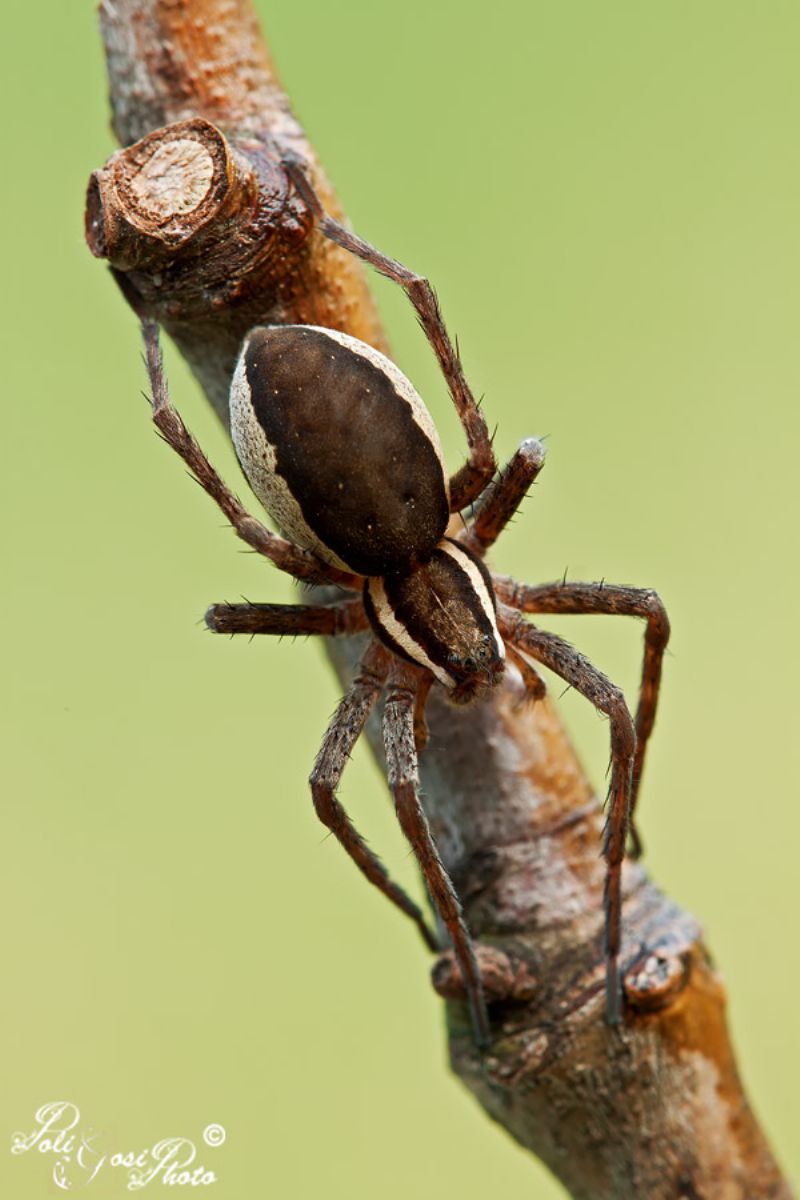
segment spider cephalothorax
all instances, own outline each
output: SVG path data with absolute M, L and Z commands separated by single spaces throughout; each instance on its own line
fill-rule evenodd
M 603 852 L 606 858 L 605 937 L 607 1015 L 612 1024 L 620 1020 L 621 865 L 654 716 L 669 622 L 654 591 L 600 584 L 523 585 L 489 572 L 483 558 L 517 508 L 544 464 L 538 440 L 527 439 L 498 475 L 487 426 L 468 386 L 428 281 L 390 259 L 328 217 L 299 165 L 286 161 L 286 171 L 324 234 L 405 288 L 439 361 L 468 440 L 470 459 L 449 480 L 435 426 L 422 400 L 397 366 L 377 350 L 340 331 L 305 325 L 256 327 L 245 340 L 232 381 L 230 407 L 232 435 L 240 463 L 256 495 L 291 541 L 272 533 L 250 516 L 214 471 L 168 400 L 155 325 L 144 328 L 156 424 L 245 541 L 280 568 L 301 580 L 334 583 L 350 595 L 333 605 L 213 605 L 206 617 L 212 631 L 232 633 L 344 635 L 370 629 L 372 635 L 358 672 L 328 728 L 310 779 L 315 808 L 367 878 L 413 919 L 430 947 L 439 947 L 419 908 L 393 880 L 353 826 L 334 794 L 348 757 L 383 689 L 387 772 L 400 823 L 416 854 L 437 913 L 449 934 L 463 975 L 476 1035 L 485 1044 L 490 1031 L 478 966 L 456 894 L 441 862 L 418 797 L 417 756 L 425 741 L 424 707 L 431 685 L 441 685 L 456 704 L 473 701 L 502 680 L 507 659 L 513 662 L 531 699 L 542 695 L 543 684 L 531 661 L 543 664 L 589 698 L 611 721 L 611 780 Z M 647 618 L 641 691 L 635 726 L 620 690 L 565 641 L 526 622 L 521 614 L 599 612 Z M 472 509 L 472 517 L 448 537 L 450 517 Z
M 367 617 L 381 642 L 397 655 L 427 670 L 446 688 L 451 699 L 458 703 L 467 702 L 484 688 L 494 686 L 502 675 L 505 662 L 505 647 L 497 626 L 495 597 L 490 575 L 478 557 L 454 539 L 445 538 L 435 548 L 428 561 L 400 574 L 365 581 L 363 597 Z

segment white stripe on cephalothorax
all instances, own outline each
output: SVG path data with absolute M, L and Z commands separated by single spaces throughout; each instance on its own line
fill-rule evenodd
M 463 548 L 452 542 L 445 541 L 439 544 L 438 549 L 449 556 L 467 576 L 473 589 L 480 599 L 482 608 L 492 627 L 497 654 L 501 659 L 505 658 L 505 646 L 497 625 L 495 605 L 488 589 L 485 578 L 480 570 Z
M 449 688 L 454 687 L 457 681 L 443 668 L 433 662 L 423 648 L 410 634 L 397 618 L 390 604 L 382 580 L 373 578 L 368 581 L 369 595 L 373 605 L 378 622 L 385 630 L 392 640 L 408 654 L 415 662 L 431 671 L 440 683 Z

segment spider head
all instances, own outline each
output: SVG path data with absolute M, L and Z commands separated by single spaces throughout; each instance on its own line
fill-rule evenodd
M 505 669 L 504 647 L 501 638 L 494 639 L 490 634 L 484 634 L 469 647 L 466 654 L 459 654 L 451 651 L 448 656 L 447 671 L 453 681 L 449 686 L 449 698 L 455 704 L 467 704 L 482 692 L 494 687 L 500 681 Z
M 483 564 L 460 544 L 445 537 L 427 562 L 401 574 L 368 579 L 365 586 L 364 603 L 371 624 L 382 642 L 401 657 L 427 669 L 447 688 L 452 701 L 459 704 L 468 703 L 480 693 L 496 685 L 503 673 L 505 662 L 505 648 L 497 627 L 494 592 L 489 574 Z

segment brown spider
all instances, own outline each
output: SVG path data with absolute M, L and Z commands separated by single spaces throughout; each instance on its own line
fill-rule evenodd
M 329 605 L 215 604 L 207 613 L 208 628 L 220 633 L 346 635 L 369 629 L 373 634 L 354 680 L 328 727 L 310 779 L 315 810 L 367 878 L 415 922 L 429 948 L 441 949 L 418 906 L 392 879 L 350 821 L 335 795 L 347 759 L 381 693 L 386 690 L 383 724 L 388 779 L 401 826 L 414 851 L 434 905 L 449 934 L 464 980 L 476 1036 L 485 1046 L 490 1030 L 479 970 L 457 896 L 440 859 L 418 797 L 418 754 L 426 740 L 424 709 L 431 685 L 442 685 L 455 703 L 470 703 L 501 681 L 507 657 L 515 664 L 531 699 L 543 695 L 544 686 L 529 659 L 552 669 L 610 718 L 611 772 L 603 851 L 607 866 L 605 893 L 606 1008 L 612 1025 L 622 1017 L 620 976 L 621 866 L 655 712 L 669 626 L 663 606 L 654 591 L 623 586 L 562 582 L 531 587 L 489 572 L 482 559 L 513 515 L 544 464 L 543 448 L 535 439 L 526 440 L 498 476 L 485 419 L 472 395 L 428 281 L 388 258 L 327 215 L 298 162 L 286 159 L 284 168 L 325 235 L 403 287 L 435 352 L 467 437 L 470 459 L 448 480 L 436 429 L 420 397 L 396 365 L 368 345 L 335 330 L 303 325 L 254 328 L 245 340 L 231 386 L 231 432 L 240 462 L 254 492 L 292 542 L 273 533 L 252 517 L 217 474 L 169 401 L 155 324 L 143 326 L 155 424 L 247 544 L 299 580 L 330 583 L 357 595 Z M 647 618 L 644 661 L 635 726 L 621 690 L 566 641 L 523 620 L 522 613 L 611 613 Z M 477 503 L 473 517 L 454 537 L 445 536 L 451 518 Z

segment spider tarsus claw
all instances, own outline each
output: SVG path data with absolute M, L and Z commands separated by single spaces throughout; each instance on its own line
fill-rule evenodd
M 281 164 L 301 198 L 318 219 L 323 215 L 322 205 L 308 176 L 307 170 L 308 164 L 298 155 L 291 151 L 286 151 L 281 158 Z
M 641 836 L 635 823 L 631 821 L 629 832 L 630 844 L 628 852 L 628 857 L 633 860 L 638 860 L 644 855 L 644 845 Z
M 282 168 L 292 177 L 296 174 L 304 175 L 305 162 L 301 156 L 291 149 L 287 149 L 282 152 L 280 160 Z
M 215 604 L 211 604 L 206 611 L 203 619 L 207 629 L 213 632 L 220 632 L 220 628 L 217 619 L 218 612 L 225 605 Z
M 522 443 L 519 450 L 519 454 L 526 459 L 533 466 L 539 470 L 543 467 L 546 457 L 546 449 L 541 439 L 536 437 L 528 437 Z

